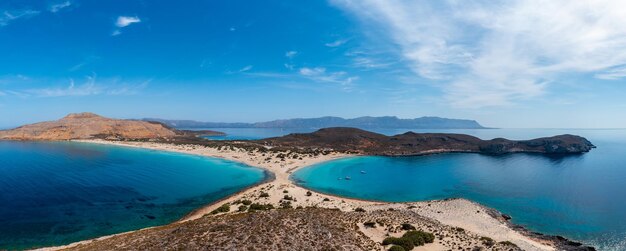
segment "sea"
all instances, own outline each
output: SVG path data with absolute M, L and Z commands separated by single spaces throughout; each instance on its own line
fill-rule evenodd
M 512 216 L 512 222 L 541 233 L 566 237 L 595 247 L 599 250 L 626 250 L 626 130 L 620 129 L 586 130 L 568 129 L 486 129 L 480 130 L 412 130 L 419 132 L 465 133 L 485 139 L 504 137 L 511 139 L 526 139 L 563 134 L 576 134 L 587 138 L 597 147 L 587 154 L 560 156 L 549 156 L 538 154 L 511 154 L 498 156 L 464 153 L 455 153 L 408 157 L 380 157 L 374 156 L 352 157 L 321 163 L 298 170 L 290 177 L 299 185 L 316 191 L 345 197 L 388 202 L 405 202 L 455 198 L 465 198 L 495 209 Z M 378 130 L 386 134 L 401 133 L 405 130 Z
M 67 244 L 78 241 L 153 226 L 166 224 L 178 220 L 201 206 L 214 202 L 264 180 L 267 176 L 263 170 L 235 162 L 191 155 L 134 148 L 75 142 L 22 142 L 0 141 L 0 250 L 26 249 Z
M 459 130 L 385 129 L 369 129 L 390 136 L 408 131 L 470 134 L 483 139 L 502 137 L 513 139 L 526 139 L 564 134 L 581 135 L 598 147 L 586 154 L 563 156 L 549 156 L 537 154 L 513 154 L 498 156 L 475 154 L 441 154 L 411 157 L 381 157 L 371 156 L 353 157 L 326 162 L 303 168 L 292 174 L 291 179 L 301 186 L 317 191 L 346 197 L 389 202 L 404 202 L 451 198 L 465 198 L 496 209 L 511 216 L 514 223 L 545 234 L 558 235 L 594 246 L 600 250 L 626 250 L 626 129 L 481 129 Z M 0 249 L 22 249 L 66 244 L 95 237 L 173 222 L 201 206 L 221 199 L 268 178 L 263 170 L 234 162 L 197 156 L 141 149 L 73 142 L 6 142 L 0 142 Z M 227 136 L 209 137 L 214 140 L 233 140 L 258 139 L 314 131 L 309 129 L 210 128 L 219 131 L 227 132 Z

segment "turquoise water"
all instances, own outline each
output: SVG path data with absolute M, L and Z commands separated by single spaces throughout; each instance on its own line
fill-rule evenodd
M 247 166 L 243 164 L 216 159 L 174 153 L 82 143 L 0 142 L 0 249 L 19 249 L 64 244 L 100 236 L 168 223 L 177 220 L 199 207 L 227 196 L 263 180 L 266 176 L 263 170 Z
M 395 202 L 416 201 L 460 197 L 469 199 L 497 209 L 513 217 L 513 222 L 539 232 L 563 236 L 593 245 L 601 250 L 626 250 L 626 130 L 445 130 L 472 134 L 484 138 L 500 137 L 519 138 L 528 138 L 565 133 L 571 133 L 588 137 L 598 148 L 586 154 L 573 156 L 550 157 L 532 154 L 516 154 L 501 156 L 490 156 L 475 154 L 447 154 L 413 157 L 357 157 L 337 160 L 303 168 L 292 175 L 292 179 L 307 188 L 326 193 L 362 199 Z M 346 180 L 346 175 L 352 179 Z

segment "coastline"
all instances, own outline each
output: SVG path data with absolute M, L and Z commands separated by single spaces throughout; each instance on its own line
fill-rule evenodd
M 324 155 L 300 155 L 288 152 L 276 153 L 249 152 L 243 149 L 234 148 L 228 149 L 220 149 L 196 145 L 177 145 L 164 143 L 107 141 L 101 140 L 73 140 L 76 142 L 93 143 L 173 152 L 225 159 L 242 163 L 254 167 L 263 169 L 268 174 L 274 174 L 263 181 L 245 188 L 234 194 L 194 210 L 179 220 L 166 225 L 178 224 L 201 218 L 223 204 L 241 200 L 249 200 L 260 203 L 276 205 L 282 203 L 286 195 L 295 199 L 288 201 L 294 207 L 315 207 L 335 209 L 349 213 L 357 208 L 363 208 L 367 210 L 409 210 L 420 215 L 453 227 L 459 227 L 479 236 L 488 236 L 497 241 L 510 241 L 525 250 L 555 250 L 561 240 L 557 238 L 540 238 L 544 235 L 537 235 L 533 236 L 531 232 L 509 222 L 496 210 L 465 199 L 449 199 L 430 201 L 394 203 L 347 198 L 322 193 L 305 189 L 289 178 L 291 174 L 300 168 L 340 158 L 360 156 L 355 154 L 331 153 Z M 100 237 L 90 240 L 86 240 L 62 246 L 43 248 L 38 250 L 57 250 L 74 247 L 88 243 L 134 232 L 142 231 L 156 227 L 151 227 L 128 232 Z M 361 230 L 367 237 L 376 242 L 380 242 L 384 237 L 381 233 Z M 226 214 L 237 214 L 236 209 L 232 209 Z M 268 197 L 259 197 L 260 192 L 267 193 Z

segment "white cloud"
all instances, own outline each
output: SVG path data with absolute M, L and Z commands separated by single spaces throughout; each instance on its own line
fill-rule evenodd
M 296 51 L 288 51 L 285 53 L 285 57 L 290 58 L 290 59 L 296 56 L 299 53 Z
M 304 67 L 299 69 L 298 73 L 302 76 L 317 82 L 340 84 L 344 90 L 351 90 L 355 81 L 359 78 L 354 76 L 348 76 L 347 72 L 342 71 L 334 72 L 327 72 L 326 68 L 320 67 L 308 68 L 310 67 Z
M 139 23 L 142 21 L 137 16 L 131 17 L 133 16 L 119 16 L 115 24 L 116 26 L 121 28 L 126 27 L 134 23 Z
M 252 65 L 248 65 L 238 70 L 239 73 L 244 72 L 246 72 L 252 69 L 253 67 Z
M 71 6 L 71 2 L 70 1 L 66 1 L 64 2 L 63 2 L 51 5 L 49 9 L 50 12 L 55 13 L 61 10 L 70 6 Z
M 0 14 L 0 27 L 8 25 L 11 22 L 15 20 L 25 18 L 29 18 L 37 15 L 40 13 L 39 11 L 27 9 L 28 10 L 18 10 L 12 11 L 6 10 L 1 13 Z
M 401 51 L 401 55 L 415 74 L 441 84 L 447 98 L 453 105 L 465 107 L 477 107 L 509 104 L 543 95 L 550 84 L 557 83 L 565 75 L 578 73 L 591 74 L 601 79 L 616 79 L 626 77 L 626 31 L 623 27 L 626 22 L 626 2 L 609 0 L 577 1 L 558 0 L 550 1 L 533 0 L 469 1 L 448 0 L 444 1 L 362 0 L 333 0 L 334 4 L 350 12 L 363 21 L 366 29 L 376 29 L 387 33 Z
M 325 46 L 330 47 L 338 47 L 344 44 L 349 41 L 346 39 L 340 39 L 332 42 L 326 43 L 325 42 Z
M 114 30 L 111 34 L 111 36 L 116 36 L 121 35 L 121 31 L 119 30 Z
M 235 71 L 228 71 L 225 73 L 229 74 L 244 73 L 250 71 L 253 67 L 253 65 L 247 65 Z

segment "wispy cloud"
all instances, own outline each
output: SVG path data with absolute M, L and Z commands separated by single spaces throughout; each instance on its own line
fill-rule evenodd
M 64 1 L 66 2 L 62 2 L 55 4 L 51 5 L 48 10 L 53 13 L 59 12 L 59 11 L 63 9 L 71 6 L 73 4 L 69 1 Z
M 115 24 L 116 26 L 121 28 L 126 27 L 134 23 L 140 23 L 141 21 L 141 19 L 136 16 L 119 16 Z
M 304 67 L 299 69 L 298 73 L 302 76 L 317 82 L 328 83 L 340 84 L 344 90 L 352 90 L 355 81 L 359 78 L 355 76 L 348 76 L 347 72 L 342 71 L 332 72 L 327 71 L 327 69 L 323 67 L 316 67 L 312 68 Z
M 253 66 L 254 65 L 247 65 L 235 71 L 228 71 L 225 73 L 229 74 L 232 74 L 248 72 L 248 71 L 252 70 Z
M 538 0 L 514 1 L 459 1 L 347 0 L 332 0 L 334 4 L 350 12 L 363 21 L 366 29 L 375 29 L 388 35 L 399 48 L 403 59 L 416 75 L 440 84 L 446 94 L 446 98 L 451 104 L 461 107 L 475 107 L 507 105 L 523 100 L 534 98 L 546 94 L 548 86 L 558 83 L 565 75 L 578 73 L 589 74 L 601 79 L 618 79 L 626 77 L 626 30 L 622 27 L 626 20 L 626 2 L 606 0 L 588 1 L 581 2 L 561 0 L 547 2 Z
M 122 82 L 117 79 L 110 79 L 99 81 L 97 80 L 96 76 L 88 76 L 82 84 L 77 84 L 74 79 L 69 79 L 69 84 L 65 86 L 51 87 L 6 91 L 7 94 L 17 96 L 22 98 L 35 97 L 47 98 L 54 97 L 83 96 L 106 95 L 135 95 L 147 87 L 151 80 L 142 81 L 138 83 L 130 83 Z
M 290 59 L 291 59 L 297 55 L 299 53 L 296 51 L 288 51 L 285 53 L 285 57 L 289 58 Z
M 140 17 L 134 16 L 119 16 L 116 21 L 115 26 L 119 29 L 115 29 L 111 34 L 111 36 L 118 36 L 122 34 L 121 29 L 125 27 L 129 26 L 135 23 L 140 23 L 141 21 Z
M 24 19 L 32 17 L 37 15 L 41 12 L 40 11 L 28 9 L 24 10 L 14 10 L 12 11 L 6 10 L 1 13 L 0 14 L 0 27 L 8 25 L 11 22 L 18 19 Z
M 326 43 L 325 42 L 325 46 L 330 47 L 338 47 L 346 43 L 347 41 L 348 43 L 348 39 L 339 39 L 332 42 Z

